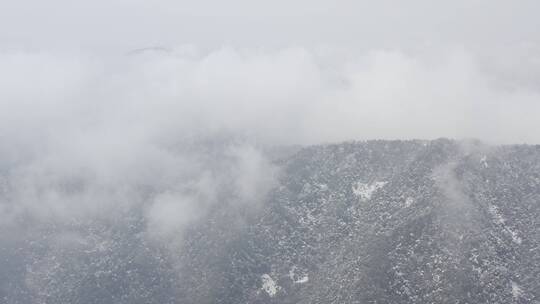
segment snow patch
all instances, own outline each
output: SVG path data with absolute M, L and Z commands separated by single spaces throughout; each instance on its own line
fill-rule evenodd
M 515 282 L 513 281 L 511 281 L 511 290 L 513 298 L 516 299 L 522 296 L 523 292 L 522 288 Z
M 511 236 L 513 242 L 518 245 L 521 245 L 522 241 L 521 237 L 519 236 L 517 232 L 510 228 L 504 223 L 506 223 L 506 219 L 502 216 L 497 206 L 491 205 L 488 209 L 489 212 L 492 216 L 495 222 L 496 223 L 502 226 L 503 226 L 504 230 Z
M 512 238 L 512 241 L 517 244 L 520 245 L 521 245 L 522 241 L 521 237 L 519 237 L 519 236 L 515 231 L 511 230 L 508 227 L 507 230 L 510 234 Z
M 359 200 L 365 201 L 369 200 L 376 191 L 384 186 L 387 182 L 382 181 L 380 182 L 374 182 L 370 184 L 359 182 L 352 186 L 352 190 L 355 195 L 361 199 Z
M 295 281 L 293 282 L 299 284 L 307 283 L 309 280 L 309 279 L 308 275 L 306 275 L 302 277 Z
M 318 184 L 319 189 L 323 191 L 327 191 L 328 189 L 328 185 L 326 184 Z
M 262 284 L 262 289 L 271 297 L 275 296 L 280 288 L 272 278 L 268 274 L 264 274 L 261 276 Z
M 410 207 L 414 202 L 414 198 L 411 197 L 407 197 L 405 201 L 405 207 Z
M 298 277 L 296 274 L 296 266 L 293 266 L 289 272 L 289 278 L 294 282 L 292 283 L 300 284 L 307 283 L 309 280 L 309 278 L 307 274 L 302 276 L 303 277 Z
M 500 213 L 498 207 L 491 205 L 488 210 L 489 212 L 492 216 L 497 224 L 505 224 L 505 220 Z
M 487 162 L 487 156 L 485 155 L 483 155 L 480 160 L 480 163 L 486 168 L 490 167 L 489 166 Z

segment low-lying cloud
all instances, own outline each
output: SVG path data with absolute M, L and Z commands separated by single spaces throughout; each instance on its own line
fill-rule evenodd
M 477 137 L 495 142 L 538 142 L 539 138 L 530 130 L 538 126 L 535 117 L 539 112 L 538 98 L 539 88 L 535 77 L 539 72 L 538 59 L 532 55 L 517 63 L 503 56 L 481 56 L 460 48 L 416 51 L 381 50 L 354 54 L 332 50 L 311 51 L 302 47 L 270 51 L 225 48 L 203 53 L 191 47 L 181 47 L 176 49 L 144 52 L 119 58 L 108 59 L 60 54 L 7 52 L 2 54 L 2 130 L 14 132 L 22 142 L 26 136 L 64 142 L 66 134 L 96 136 L 102 141 L 112 140 L 118 147 L 117 136 L 124 137 L 123 143 L 150 139 L 164 142 L 188 137 L 197 138 L 203 134 L 234 134 L 266 143 L 279 144 L 316 143 L 352 139 L 389 138 Z
M 185 46 L 171 49 L 150 49 L 114 57 L 97 57 L 71 53 L 6 51 L 0 55 L 0 242 L 16 242 L 22 240 L 47 240 L 46 231 L 56 231 L 63 241 L 48 244 L 57 251 L 64 243 L 90 244 L 98 234 L 99 244 L 107 244 L 108 236 L 90 228 L 99 223 L 112 226 L 142 223 L 140 233 L 150 240 L 178 250 L 185 230 L 217 206 L 226 205 L 255 209 L 277 183 L 279 171 L 264 152 L 271 146 L 321 143 L 355 139 L 400 138 L 474 137 L 497 143 L 539 142 L 540 90 L 535 79 L 540 72 L 538 57 L 529 54 L 524 61 L 508 60 L 504 52 L 485 57 L 462 48 L 407 50 L 379 50 L 357 53 L 334 49 L 289 48 L 274 50 L 223 48 L 207 52 Z M 36 258 L 48 273 L 56 251 Z M 42 279 L 35 271 L 27 281 L 39 285 Z
M 60 53 L 10 51 L 1 53 L 0 142 L 3 202 L 0 209 L 6 219 L 25 213 L 39 219 L 69 219 L 73 217 L 108 216 L 110 209 L 121 210 L 155 200 L 155 205 L 145 211 L 153 230 L 163 233 L 188 223 L 179 213 L 197 214 L 191 206 L 201 210 L 212 204 L 224 189 L 233 189 L 230 195 L 239 201 L 258 201 L 274 182 L 275 170 L 260 151 L 261 147 L 295 144 L 313 144 L 354 139 L 399 138 L 475 137 L 491 142 L 503 143 L 540 142 L 538 120 L 540 91 L 534 76 L 540 72 L 537 58 L 530 54 L 523 63 L 509 60 L 504 52 L 479 55 L 461 48 L 427 48 L 414 51 L 385 50 L 356 53 L 335 49 L 290 48 L 273 50 L 223 48 L 204 52 L 190 46 L 171 49 L 149 49 L 111 58 Z M 164 227 L 155 228 L 154 222 L 162 222 Z

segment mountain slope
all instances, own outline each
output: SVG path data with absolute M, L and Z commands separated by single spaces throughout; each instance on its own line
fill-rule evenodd
M 269 193 L 264 204 L 250 207 L 229 203 L 225 200 L 193 223 L 185 232 L 180 246 L 164 247 L 146 237 L 146 224 L 140 210 L 131 210 L 113 224 L 109 221 L 70 224 L 69 233 L 53 224 L 26 229 L 18 235 L 1 234 L 0 261 L 0 298 L 2 303 L 333 303 L 540 303 L 540 146 L 521 145 L 492 147 L 476 142 L 462 142 L 440 139 L 432 141 L 368 141 L 306 147 L 291 154 L 282 154 L 276 165 L 281 168 L 278 186 Z
M 531 146 L 485 147 L 478 142 L 430 141 L 375 141 L 311 147 L 304 149 L 285 161 L 281 187 L 274 192 L 267 205 L 233 241 L 218 259 L 222 265 L 209 302 L 224 303 L 518 303 L 531 303 L 540 297 L 540 147 Z

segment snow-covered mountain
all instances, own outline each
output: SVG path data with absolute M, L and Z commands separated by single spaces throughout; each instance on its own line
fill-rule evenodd
M 0 303 L 346 303 L 540 303 L 540 145 L 489 146 L 473 141 L 462 142 L 440 139 L 432 141 L 369 141 L 307 147 L 290 154 L 282 154 L 276 162 L 280 169 L 279 182 L 262 204 L 255 207 L 223 203 L 192 224 L 186 231 L 181 245 L 172 252 L 152 244 L 144 235 L 144 224 L 139 217 L 128 214 L 114 225 L 97 222 L 83 226 L 84 243 L 60 247 L 53 244 L 71 242 L 70 234 L 57 235 L 54 225 L 33 234 L 27 232 L 23 238 L 3 236 L 0 252 Z

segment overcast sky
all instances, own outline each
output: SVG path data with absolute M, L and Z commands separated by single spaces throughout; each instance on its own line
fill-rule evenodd
M 0 44 L 4 47 L 16 48 L 20 47 L 38 49 L 56 47 L 89 49 L 110 52 L 152 46 L 168 46 L 191 44 L 213 47 L 225 45 L 256 47 L 274 47 L 328 45 L 368 48 L 412 46 L 418 44 L 464 44 L 471 47 L 531 43 L 538 43 L 540 23 L 537 13 L 540 7 L 538 1 L 471 0 L 443 1 L 414 0 L 410 1 L 297 0 L 251 1 L 244 0 L 218 1 L 213 0 L 189 1 L 158 0 L 154 1 L 132 0 L 101 0 L 89 1 L 55 0 L 46 1 L 26 0 L 12 1 L 2 0 L 0 4 Z

